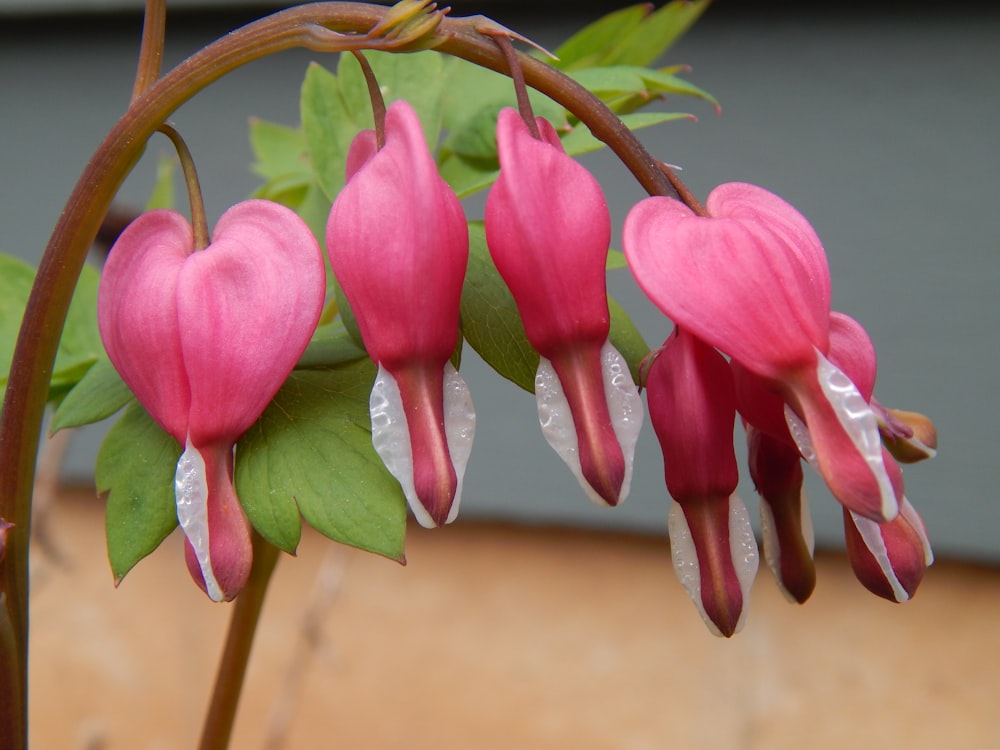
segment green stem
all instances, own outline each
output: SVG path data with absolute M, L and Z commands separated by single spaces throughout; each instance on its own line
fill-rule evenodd
M 253 564 L 247 584 L 235 601 L 226 641 L 218 671 L 209 709 L 203 727 L 200 745 L 201 750 L 221 750 L 228 747 L 252 645 L 266 592 L 279 555 L 279 550 L 254 532 L 253 537 Z

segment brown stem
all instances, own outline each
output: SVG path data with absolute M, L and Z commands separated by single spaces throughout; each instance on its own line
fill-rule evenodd
M 159 131 L 168 137 L 174 146 L 180 162 L 189 199 L 191 220 L 193 232 L 195 250 L 203 250 L 209 246 L 210 239 L 203 197 L 194 160 L 186 143 L 176 129 L 166 123 L 160 126 Z
M 367 59 L 361 51 L 354 49 L 353 54 L 361 66 L 366 83 L 373 112 L 374 128 L 376 135 L 376 145 L 379 150 L 385 145 L 385 129 L 386 105 L 374 73 Z
M 491 34 L 492 38 L 502 52 L 507 63 L 508 74 L 513 81 L 518 109 L 521 117 L 533 138 L 541 141 L 541 137 L 529 97 L 519 59 L 509 37 L 504 34 Z
M 166 0 L 146 0 L 143 30 L 136 76 L 131 100 L 134 101 L 151 86 L 159 77 L 161 69 L 165 34 Z
M 247 584 L 235 601 L 226 641 L 217 674 L 210 705 L 203 727 L 200 745 L 201 750 L 221 750 L 228 747 L 253 641 L 266 592 L 279 555 L 279 550 L 254 532 L 253 537 L 253 564 Z

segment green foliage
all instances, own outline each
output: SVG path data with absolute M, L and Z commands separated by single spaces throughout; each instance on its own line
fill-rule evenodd
M 673 0 L 654 12 L 650 12 L 651 5 L 647 3 L 638 4 L 610 13 L 580 30 L 555 50 L 556 60 L 552 65 L 566 71 L 603 66 L 624 65 L 647 66 L 656 61 L 700 16 L 709 6 L 710 0 Z
M 132 393 L 107 358 L 101 358 L 94 363 L 83 376 L 68 392 L 55 409 L 50 428 L 51 434 L 64 429 L 98 422 L 114 415 L 128 404 L 133 398 Z
M 100 276 L 96 268 L 88 264 L 84 266 L 72 299 L 58 349 L 50 382 L 50 400 L 57 401 L 77 382 L 104 353 L 97 326 L 96 309 L 97 290 Z M 20 325 L 35 277 L 35 269 L 17 258 L 0 254 L 0 390 L 5 388 Z
M 112 426 L 105 438 L 98 453 L 95 477 L 98 492 L 107 495 L 106 516 L 106 532 L 109 561 L 116 581 L 121 581 L 134 565 L 155 549 L 177 525 L 174 494 L 174 476 L 181 449 L 177 442 L 160 428 L 137 402 L 133 402 Z
M 372 447 L 368 399 L 376 371 L 370 361 L 365 360 L 338 368 L 294 372 L 256 424 L 243 437 L 237 446 L 236 481 L 237 492 L 254 527 L 270 542 L 291 553 L 297 546 L 300 534 L 299 513 L 317 530 L 334 540 L 401 561 L 406 521 L 406 504 L 398 483 L 386 470 Z

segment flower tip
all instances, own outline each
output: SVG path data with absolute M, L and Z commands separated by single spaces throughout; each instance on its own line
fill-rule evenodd
M 729 638 L 742 629 L 747 614 L 750 589 L 758 568 L 759 558 L 756 542 L 746 509 L 739 497 L 734 494 L 728 498 L 718 496 L 702 498 L 685 506 L 674 501 L 667 517 L 674 570 L 713 635 Z

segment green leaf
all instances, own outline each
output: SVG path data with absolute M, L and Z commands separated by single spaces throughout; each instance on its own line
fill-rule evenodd
M 355 339 L 341 326 L 331 325 L 320 327 L 297 364 L 295 369 L 324 369 L 354 362 L 367 357 L 366 351 L 356 343 Z
M 133 566 L 158 547 L 177 525 L 174 491 L 174 476 L 181 449 L 178 443 L 158 426 L 138 402 L 133 402 L 109 430 L 98 453 L 95 477 L 98 493 L 107 494 L 106 529 L 109 560 L 116 582 L 120 582 Z
M 342 99 L 338 80 L 335 75 L 314 62 L 307 70 L 301 93 L 301 117 L 309 155 L 318 183 L 328 199 L 333 200 L 344 185 L 345 177 L 346 156 L 351 142 L 358 131 L 366 127 L 371 127 L 371 118 L 359 122 L 349 119 L 349 111 Z
M 563 70 L 571 70 L 594 64 L 608 49 L 613 47 L 624 37 L 630 33 L 649 15 L 649 5 L 644 3 L 621 9 L 608 14 L 581 29 L 558 47 L 554 53 L 558 59 L 551 64 Z
M 177 164 L 176 158 L 161 156 L 157 161 L 154 185 L 144 210 L 165 209 L 172 209 L 175 204 L 174 176 Z
M 623 252 L 619 250 L 610 249 L 608 255 L 606 263 L 606 270 L 615 270 L 623 268 L 627 268 L 627 262 Z
M 575 156 L 599 150 L 607 145 L 593 136 L 591 132 L 585 126 L 577 125 L 572 131 L 564 136 L 562 140 L 563 146 L 567 153 Z M 632 130 L 637 130 L 670 121 L 681 119 L 691 119 L 691 115 L 683 113 L 663 113 L 650 112 L 644 113 L 625 114 L 620 116 L 621 121 Z
M 255 159 L 252 168 L 253 172 L 268 181 L 278 180 L 293 177 L 311 177 L 312 173 L 308 160 L 308 148 L 305 135 L 301 129 L 267 121 L 259 118 L 251 118 L 249 128 L 249 137 L 251 149 Z
M 602 60 L 603 64 L 622 64 L 644 66 L 651 65 L 666 52 L 668 48 L 688 30 L 710 5 L 711 0 L 673 0 L 645 18 L 627 33 L 609 50 L 609 54 Z
M 0 254 L 0 385 L 6 385 L 14 350 L 24 311 L 34 281 L 35 271 L 30 265 L 19 259 L 5 254 Z
M 610 102 L 623 98 L 638 96 L 647 101 L 660 94 L 686 95 L 703 99 L 718 107 L 718 102 L 715 97 L 689 82 L 673 74 L 673 68 L 657 70 L 636 66 L 619 65 L 584 69 L 570 73 L 572 78 L 604 100 Z
M 126 406 L 132 400 L 133 395 L 108 359 L 102 358 L 93 364 L 79 382 L 75 384 L 59 404 L 55 411 L 50 428 L 52 434 L 66 428 L 75 427 L 98 422 L 111 416 Z
M 58 349 L 50 384 L 50 400 L 61 396 L 73 385 L 78 382 L 104 352 L 97 327 L 96 306 L 97 293 L 100 277 L 95 267 L 87 263 L 83 269 L 72 299 Z M 29 265 L 14 257 L 0 254 L 0 369 L 0 386 L 5 388 L 16 341 L 36 271 Z
M 336 541 L 402 561 L 406 523 L 406 503 L 397 481 L 388 473 L 372 446 L 368 400 L 375 373 L 373 365 L 367 360 L 327 370 L 294 372 L 259 419 L 238 443 L 235 478 L 238 495 L 254 527 L 269 541 L 285 551 L 294 551 L 300 536 L 299 514 L 321 533 Z
M 622 64 L 644 66 L 652 64 L 692 25 L 709 6 L 711 0 L 674 0 L 653 13 L 649 12 L 650 5 L 645 3 L 615 11 L 594 22 L 575 34 L 555 51 L 559 60 L 554 64 L 562 70 L 576 70 L 587 67 Z
M 492 261 L 486 243 L 483 222 L 470 222 L 470 254 L 468 268 L 462 294 L 460 312 L 464 337 L 477 353 L 499 374 L 529 392 L 534 393 L 534 383 L 539 357 L 528 341 L 514 299 Z

